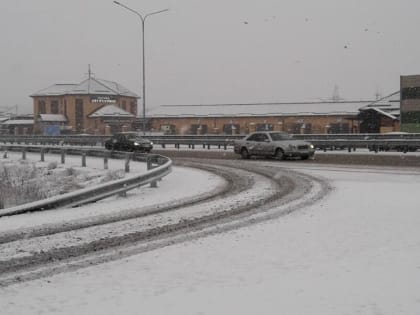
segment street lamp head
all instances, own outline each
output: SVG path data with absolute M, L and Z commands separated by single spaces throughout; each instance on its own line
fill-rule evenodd
M 122 4 L 117 1 L 113 1 L 115 4 L 120 5 Z

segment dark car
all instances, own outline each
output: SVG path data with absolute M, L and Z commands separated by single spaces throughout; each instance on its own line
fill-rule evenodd
M 122 132 L 114 134 L 111 139 L 105 140 L 105 148 L 109 150 L 125 151 L 136 152 L 144 152 L 148 153 L 152 150 L 153 146 L 152 142 L 147 139 L 141 137 L 135 132 Z

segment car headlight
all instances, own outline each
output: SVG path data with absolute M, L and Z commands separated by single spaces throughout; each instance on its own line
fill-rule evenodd
M 137 142 L 134 142 L 135 147 L 136 146 L 141 145 Z
M 311 143 L 309 147 L 312 149 L 314 149 L 314 145 L 312 144 Z
M 153 142 L 150 142 L 150 145 L 153 145 Z

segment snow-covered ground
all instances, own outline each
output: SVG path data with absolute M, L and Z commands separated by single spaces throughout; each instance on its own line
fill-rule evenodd
M 200 194 L 204 194 L 216 187 L 224 184 L 224 180 L 216 175 L 201 170 L 179 167 L 174 167 L 171 174 L 158 183 L 158 188 L 152 188 L 148 185 L 128 192 L 126 197 L 115 196 L 96 202 L 96 203 L 74 208 L 52 210 L 34 213 L 28 213 L 23 216 L 18 216 L 4 217 L 0 219 L 0 232 L 9 230 L 39 226 L 45 223 L 51 223 L 75 220 L 82 220 L 93 216 L 104 215 L 121 211 L 129 211 L 133 208 L 152 206 L 157 203 L 161 204 L 170 203 L 174 200 L 179 200 L 193 197 Z M 65 164 L 60 164 L 60 156 L 52 154 L 45 156 L 45 162 L 39 162 L 39 154 L 29 153 L 26 161 L 33 162 L 38 166 L 58 161 L 57 168 L 73 168 L 80 172 L 83 171 L 87 177 L 100 177 L 109 172 L 121 171 L 124 175 L 125 161 L 116 159 L 109 159 L 108 164 L 108 170 L 103 170 L 103 159 L 95 157 L 87 157 L 87 167 L 81 168 L 81 156 L 67 156 L 65 160 Z M 132 176 L 143 173 L 147 171 L 146 163 L 140 162 L 130 162 L 130 172 L 124 176 Z M 16 161 L 21 158 L 21 153 L 10 152 L 7 160 Z M 180 185 L 180 179 L 189 179 Z
M 255 224 L 232 231 L 169 246 L 119 260 L 41 279 L 0 288 L 0 314 L 274 314 L 420 314 L 420 205 L 417 194 L 420 190 L 420 170 L 401 170 L 390 168 L 355 168 L 304 164 L 291 162 L 283 164 L 298 171 L 329 179 L 334 189 L 326 198 L 308 207 L 271 221 Z M 192 187 L 190 176 L 197 176 L 196 170 L 183 169 L 180 175 L 175 167 L 173 172 L 159 184 L 159 194 L 143 194 L 143 202 L 156 202 L 162 196 L 184 192 L 187 187 Z M 217 184 L 217 179 L 210 180 L 206 172 L 198 172 L 203 180 L 195 179 L 201 183 Z M 174 181 L 179 185 L 165 185 Z M 250 163 L 276 163 L 258 161 Z

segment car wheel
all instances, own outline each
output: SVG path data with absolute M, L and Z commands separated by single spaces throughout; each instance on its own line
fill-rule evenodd
M 302 161 L 303 160 L 305 160 L 309 159 L 309 155 L 305 155 L 301 156 Z
M 105 145 L 105 149 L 110 150 L 114 149 L 113 148 L 113 146 L 111 144 L 107 143 Z
M 282 149 L 278 148 L 275 153 L 275 158 L 279 160 L 284 160 L 284 151 Z
M 241 151 L 241 155 L 242 159 L 249 159 L 249 154 L 247 149 L 246 148 L 242 148 Z

